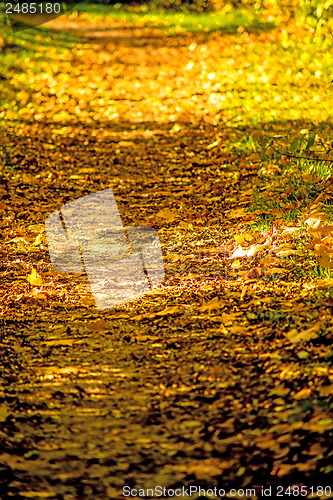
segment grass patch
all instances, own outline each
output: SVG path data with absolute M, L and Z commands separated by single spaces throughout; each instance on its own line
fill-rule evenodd
M 258 166 L 258 172 L 253 191 L 253 201 L 248 211 L 254 212 L 262 219 L 267 220 L 268 214 L 274 215 L 283 219 L 286 223 L 296 221 L 301 217 L 303 209 L 309 206 L 319 195 L 323 187 L 323 182 L 329 179 L 332 174 L 332 166 L 329 162 L 316 160 L 317 154 L 313 151 L 314 159 L 301 149 L 294 151 L 293 146 L 295 139 L 286 145 L 281 144 L 274 147 L 274 142 L 256 141 L 248 136 L 242 144 L 247 146 L 249 159 L 254 150 L 260 159 Z M 325 207 L 325 211 L 329 218 L 332 214 L 332 205 L 328 202 Z
M 220 31 L 227 33 L 235 32 L 240 26 L 248 31 L 263 30 L 269 30 L 275 27 L 273 23 L 264 21 L 254 10 L 237 9 L 230 12 L 205 12 L 199 13 L 188 10 L 180 11 L 157 9 L 151 5 L 125 6 L 117 4 L 111 6 L 95 4 L 80 3 L 73 9 L 80 14 L 88 14 L 92 17 L 110 18 L 119 19 L 127 22 L 156 27 L 168 31 L 169 33 L 185 31 L 203 31 L 207 32 Z

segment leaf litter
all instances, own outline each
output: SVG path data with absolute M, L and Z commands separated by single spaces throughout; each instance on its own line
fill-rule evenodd
M 280 27 L 267 34 L 242 32 L 236 35 L 201 34 L 166 37 L 149 27 L 142 30 L 119 23 L 116 28 L 127 30 L 127 39 L 90 34 L 59 58 L 59 48 L 51 48 L 41 72 L 27 71 L 28 86 L 7 110 L 6 153 L 15 169 L 5 174 L 1 197 L 1 345 L 2 349 L 0 399 L 0 485 L 5 498 L 120 498 L 125 483 L 141 487 L 189 485 L 196 479 L 202 487 L 234 487 L 320 483 L 332 473 L 332 393 L 333 379 L 331 339 L 332 278 L 298 274 L 310 259 L 331 270 L 332 228 L 321 211 L 322 198 L 304 208 L 303 225 L 285 224 L 278 209 L 270 230 L 254 231 L 250 226 L 261 213 L 249 211 L 262 156 L 228 148 L 240 131 L 235 126 L 240 120 L 223 104 L 216 74 L 237 87 L 238 66 L 256 43 L 265 57 L 268 43 L 275 43 L 285 36 Z M 86 275 L 71 276 L 53 271 L 48 257 L 43 224 L 48 214 L 68 201 L 108 187 L 114 189 L 124 224 L 153 226 L 159 231 L 167 273 L 163 286 L 136 301 L 102 313 L 95 311 Z M 71 27 L 82 35 L 89 33 L 89 19 L 72 20 Z M 221 69 L 216 53 L 229 60 L 228 70 Z M 235 41 L 239 42 L 233 62 L 228 54 Z M 251 133 L 251 123 L 245 123 L 245 132 Z M 64 27 L 58 19 L 53 27 Z M 42 46 L 36 57 L 44 57 Z M 284 70 L 277 78 L 283 80 Z

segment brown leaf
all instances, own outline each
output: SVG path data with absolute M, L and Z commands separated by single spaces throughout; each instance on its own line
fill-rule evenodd
M 333 395 L 333 384 L 329 385 L 320 386 L 318 389 L 318 392 L 320 397 L 328 397 L 332 395 Z
M 110 328 L 108 323 L 103 319 L 99 319 L 99 320 L 92 322 L 88 323 L 87 326 L 88 330 L 92 332 L 99 332 L 101 333 L 109 330 Z
M 0 407 L 0 422 L 4 422 L 6 419 L 8 415 L 8 410 L 6 404 L 2 404 Z

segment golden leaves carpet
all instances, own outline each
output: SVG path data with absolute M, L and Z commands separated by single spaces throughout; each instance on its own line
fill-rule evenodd
M 250 203 L 254 179 L 257 174 L 256 157 L 244 161 L 242 150 L 227 151 L 231 135 L 245 133 L 251 128 L 234 129 L 222 107 L 225 98 L 224 85 L 237 84 L 237 55 L 243 45 L 274 43 L 282 32 L 243 34 L 235 40 L 234 35 L 182 34 L 170 36 L 152 28 L 109 22 L 102 25 L 73 17 L 64 26 L 59 18 L 51 26 L 70 30 L 83 37 L 71 50 L 54 47 L 36 56 L 42 69 L 39 73 L 17 63 L 17 80 L 23 84 L 7 113 L 6 141 L 14 171 L 5 175 L 1 189 L 1 275 L 0 498 L 123 499 L 123 487 L 143 488 L 199 485 L 203 488 L 256 488 L 256 498 L 261 498 L 261 486 L 328 486 L 332 471 L 332 414 L 333 378 L 330 322 L 332 301 L 324 294 L 331 283 L 321 279 L 322 297 L 311 294 L 318 284 L 294 278 L 292 227 L 264 234 L 244 230 L 251 217 L 246 210 Z M 163 285 L 138 301 L 101 313 L 96 312 L 85 275 L 72 277 L 52 271 L 44 234 L 44 218 L 64 203 L 110 186 L 113 190 L 125 225 L 150 225 L 159 231 L 167 274 Z

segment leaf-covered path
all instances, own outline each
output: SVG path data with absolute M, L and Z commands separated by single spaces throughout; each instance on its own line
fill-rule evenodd
M 244 137 L 261 133 L 280 133 L 283 122 L 250 124 L 241 101 L 242 83 L 237 81 L 243 55 L 257 47 L 263 68 L 269 48 L 283 36 L 280 29 L 264 32 L 225 34 L 165 34 L 162 30 L 113 22 L 95 23 L 73 18 L 64 26 L 56 19 L 53 28 L 63 27 L 83 37 L 71 49 L 54 34 L 46 41 L 41 37 L 34 62 L 42 71 L 16 69 L 21 87 L 7 113 L 7 129 L 3 136 L 12 169 L 2 179 L 0 208 L 3 212 L 0 242 L 1 270 L 0 500 L 12 498 L 52 498 L 65 500 L 123 498 L 123 486 L 144 490 L 156 486 L 238 489 L 257 488 L 255 497 L 252 492 L 232 498 L 261 498 L 261 486 L 281 486 L 306 485 L 311 499 L 311 486 L 328 486 L 332 465 L 332 408 L 333 378 L 330 324 L 331 299 L 325 293 L 329 283 L 323 279 L 314 285 L 310 278 L 299 279 L 293 254 L 301 267 L 303 256 L 292 251 L 294 230 L 282 221 L 267 233 L 246 230 L 255 217 L 246 211 L 252 201 L 253 185 L 258 173 L 258 155 L 247 153 Z M 156 227 L 162 244 L 166 273 L 164 284 L 138 301 L 100 313 L 96 312 L 85 275 L 70 276 L 53 271 L 47 251 L 43 225 L 47 216 L 66 202 L 109 187 L 113 189 L 124 224 Z M 313 295 L 322 286 L 323 295 Z

